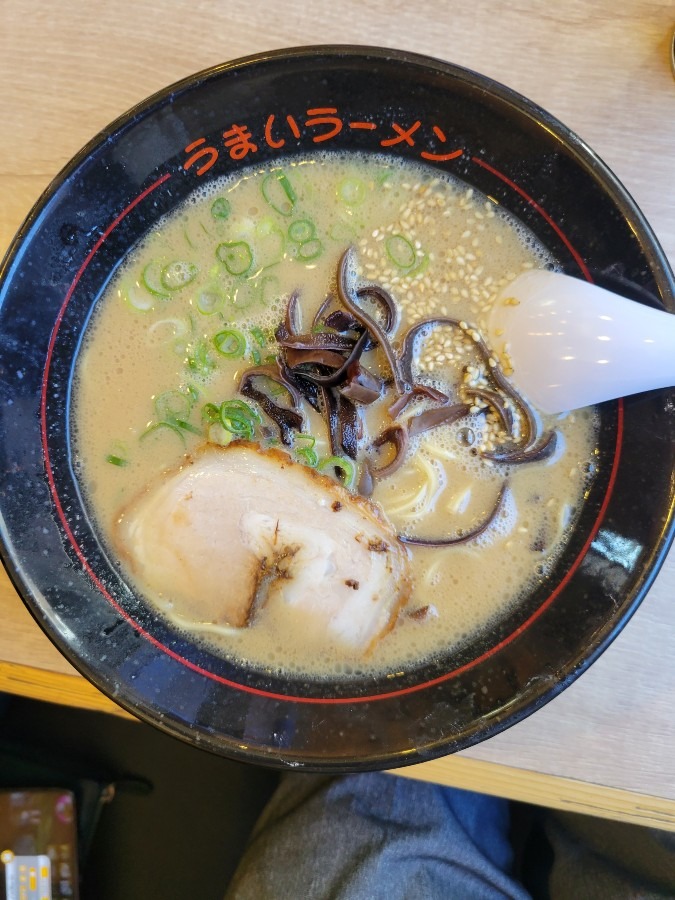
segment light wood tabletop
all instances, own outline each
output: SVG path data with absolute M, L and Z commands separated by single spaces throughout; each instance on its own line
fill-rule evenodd
M 211 65 L 267 49 L 319 43 L 354 43 L 394 47 L 428 54 L 477 70 L 532 98 L 583 137 L 623 182 L 649 220 L 671 263 L 675 265 L 675 86 L 670 61 L 675 12 L 672 0 L 627 0 L 623 2 L 572 0 L 554 6 L 545 0 L 524 0 L 511 6 L 491 0 L 433 0 L 412 4 L 399 0 L 287 1 L 281 9 L 257 0 L 194 0 L 190 5 L 173 0 L 74 0 L 55 6 L 42 0 L 1 0 L 0 15 L 0 254 L 4 251 L 35 200 L 63 165 L 98 131 L 132 105 L 164 86 Z M 404 774 L 567 809 L 675 829 L 675 551 L 671 553 L 642 606 L 606 653 L 570 688 L 526 721 L 468 751 L 406 770 Z M 4 572 L 0 576 L 0 690 L 86 708 L 123 713 L 70 667 L 28 614 Z

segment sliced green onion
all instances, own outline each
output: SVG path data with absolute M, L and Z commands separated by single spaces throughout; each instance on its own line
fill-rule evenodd
M 264 275 L 258 283 L 259 293 L 259 300 L 261 304 L 266 305 L 279 298 L 279 280 L 277 276 L 273 275 Z
M 229 217 L 231 210 L 231 205 L 228 199 L 224 197 L 217 197 L 211 205 L 211 213 L 214 219 L 225 219 Z
M 110 447 L 110 451 L 105 458 L 108 463 L 120 467 L 124 467 L 129 465 L 129 448 L 123 441 L 117 440 L 112 443 Z
M 216 250 L 216 256 L 223 263 L 230 274 L 237 276 L 243 275 L 247 273 L 251 267 L 253 262 L 253 255 L 249 244 L 243 241 L 236 241 L 234 242 L 226 242 L 219 244 Z
M 248 308 L 256 302 L 258 290 L 255 283 L 250 281 L 245 281 L 236 288 L 231 301 L 233 307 L 237 310 L 243 310 Z
M 319 457 L 317 451 L 310 447 L 305 448 L 298 448 L 295 452 L 296 457 L 299 457 L 302 463 L 312 468 L 317 468 L 319 461 Z
M 282 215 L 288 217 L 292 214 L 297 198 L 294 190 L 287 176 L 281 171 L 275 171 L 267 175 L 263 181 L 262 186 L 262 193 L 265 200 L 269 206 Z
M 203 315 L 211 315 L 219 311 L 225 305 L 225 295 L 221 290 L 215 287 L 210 287 L 202 290 L 196 300 L 196 305 L 199 312 Z
M 267 219 L 256 227 L 256 264 L 259 269 L 268 269 L 278 264 L 284 257 L 286 241 L 286 234 L 274 223 Z
M 201 436 L 203 431 L 199 428 L 184 420 L 176 419 L 175 421 L 175 425 L 182 430 L 187 431 L 196 435 Z
M 343 180 L 338 187 L 338 196 L 346 205 L 351 206 L 360 205 L 365 200 L 367 191 L 365 183 L 357 178 L 351 177 Z
M 167 422 L 171 423 L 178 419 L 186 420 L 189 416 L 191 410 L 192 404 L 189 397 L 183 392 L 179 390 L 171 390 L 158 395 L 155 399 L 154 403 L 156 415 L 159 422 Z
M 215 363 L 209 355 L 208 348 L 205 341 L 198 341 L 193 347 L 187 358 L 187 365 L 193 371 L 202 376 L 206 376 L 212 372 L 215 367 Z
M 261 418 L 257 411 L 243 401 L 237 400 L 224 401 L 220 408 L 220 422 L 226 430 L 237 436 L 252 440 L 254 436 L 256 424 L 261 424 Z
M 343 474 L 342 479 L 346 487 L 350 487 L 354 484 L 355 471 L 355 467 L 351 460 L 340 456 L 330 456 L 321 461 L 317 467 L 318 471 L 324 472 L 327 469 L 334 468 L 339 469 Z
M 397 266 L 403 269 L 410 269 L 417 262 L 417 257 L 415 249 L 409 240 L 399 234 L 388 236 L 385 242 L 386 252 L 392 262 Z
M 213 340 L 216 350 L 224 356 L 228 358 L 240 358 L 245 355 L 247 348 L 247 344 L 245 336 L 239 331 L 232 329 L 227 329 L 216 334 Z
M 153 336 L 153 340 L 157 340 L 163 343 L 172 341 L 177 338 L 183 337 L 193 330 L 193 324 L 190 316 L 186 319 L 168 316 L 154 322 L 148 329 L 148 334 Z
M 160 280 L 162 287 L 166 290 L 171 292 L 183 289 L 195 279 L 198 273 L 197 266 L 190 262 L 182 260 L 177 260 L 166 265 L 161 271 Z
M 234 417 L 227 416 L 222 419 L 222 425 L 225 430 L 238 437 L 248 440 L 253 440 L 255 433 L 255 427 L 252 421 L 243 417 L 236 416 Z
M 314 224 L 310 220 L 304 219 L 293 221 L 288 229 L 288 235 L 291 240 L 299 244 L 303 244 L 314 238 L 316 231 Z
M 208 242 L 214 237 L 201 219 L 197 219 L 186 224 L 183 229 L 185 240 L 191 250 L 197 250 Z
M 262 357 L 260 351 L 254 347 L 251 351 L 251 357 L 255 366 L 260 366 L 262 361 Z
M 429 255 L 425 253 L 422 257 L 417 257 L 417 263 L 407 274 L 411 276 L 418 277 L 426 271 L 430 262 Z
M 163 267 L 160 261 L 155 260 L 147 264 L 143 270 L 141 280 L 143 284 L 151 294 L 166 300 L 168 297 L 166 290 L 162 284 L 162 277 Z
M 256 235 L 260 237 L 265 237 L 274 234 L 281 233 L 276 221 L 274 217 L 266 216 L 258 221 L 256 228 Z
M 199 390 L 191 384 L 189 384 L 185 387 L 184 392 L 188 398 L 192 407 L 196 402 L 199 398 L 200 394 Z
M 234 437 L 233 433 L 225 429 L 219 421 L 208 426 L 207 438 L 210 443 L 219 445 L 220 446 L 226 446 L 230 444 Z
M 200 394 L 193 385 L 188 385 L 184 390 L 173 390 L 162 393 L 155 398 L 154 403 L 157 422 L 150 426 L 140 437 L 144 438 L 149 434 L 161 428 L 167 428 L 178 435 L 184 443 L 183 431 L 188 431 L 201 436 L 203 431 L 187 421 L 193 407 Z
M 319 239 L 313 239 L 300 245 L 298 249 L 298 256 L 302 261 L 307 262 L 311 261 L 320 256 L 323 251 L 323 245 Z
M 111 464 L 120 467 L 124 467 L 130 464 L 128 460 L 119 456 L 112 454 L 106 455 L 106 461 Z
M 254 326 L 250 328 L 250 332 L 260 347 L 263 348 L 265 347 L 267 342 L 264 334 L 259 326 Z
M 220 409 L 222 419 L 223 409 L 226 409 L 228 414 L 238 412 L 251 418 L 260 424 L 262 420 L 258 412 L 250 405 L 244 401 L 239 399 L 233 399 L 222 402 Z
M 303 441 L 307 442 L 307 446 L 299 447 L 295 447 L 295 454 L 303 464 L 313 468 L 317 467 L 319 463 L 319 456 L 315 448 L 316 438 L 311 434 L 297 433 L 294 438 L 294 443 L 298 441 Z
M 203 406 L 202 411 L 202 420 L 208 425 L 216 423 L 220 423 L 220 406 L 210 402 Z
M 138 282 L 134 282 L 127 285 L 121 290 L 118 293 L 129 306 L 136 310 L 144 312 L 153 309 L 156 298 L 156 295 L 152 295 L 144 286 Z
M 143 440 L 152 434 L 164 429 L 174 433 L 181 441 L 185 446 L 185 438 L 179 427 L 169 422 L 160 422 L 150 425 L 140 436 L 140 440 Z

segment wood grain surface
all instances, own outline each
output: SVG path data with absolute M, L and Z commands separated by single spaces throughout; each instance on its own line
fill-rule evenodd
M 495 0 L 406 2 L 400 0 L 286 1 L 283 8 L 257 0 L 234 2 L 158 0 L 73 0 L 57 6 L 41 0 L 0 0 L 0 254 L 42 191 L 74 153 L 107 124 L 149 94 L 197 70 L 247 54 L 283 47 L 323 43 L 352 43 L 396 47 L 432 55 L 488 74 L 545 107 L 581 136 L 621 179 L 648 219 L 671 262 L 675 264 L 675 85 L 668 60 L 675 18 L 673 0 L 608 2 L 523 0 L 506 5 Z M 503 734 L 453 757 L 405 770 L 405 774 L 563 807 L 675 829 L 675 557 L 672 552 L 643 605 L 613 645 L 580 680 L 538 713 Z M 4 574 L 0 575 L 0 689 L 100 709 L 114 709 L 114 705 L 78 676 L 39 630 Z

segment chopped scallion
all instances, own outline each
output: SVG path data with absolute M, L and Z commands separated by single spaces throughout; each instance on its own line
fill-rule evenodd
M 331 468 L 338 470 L 342 473 L 342 479 L 346 487 L 350 487 L 353 485 L 355 476 L 355 467 L 351 460 L 340 456 L 331 456 L 322 460 L 317 467 L 319 471 L 324 471 Z
M 197 310 L 203 315 L 211 315 L 221 310 L 225 302 L 225 296 L 221 290 L 215 287 L 211 287 L 203 289 L 199 294 L 196 301 Z
M 259 269 L 268 269 L 280 263 L 284 256 L 286 237 L 285 233 L 275 224 L 265 220 L 256 227 L 256 239 L 255 243 L 256 253 L 256 264 Z
M 227 329 L 217 333 L 213 339 L 215 348 L 219 353 L 228 358 L 240 358 L 245 355 L 247 348 L 247 342 L 245 336 L 239 331 L 232 329 Z
M 388 256 L 393 263 L 400 268 L 405 269 L 410 269 L 417 262 L 417 257 L 415 249 L 409 240 L 399 234 L 395 234 L 388 237 L 385 242 L 386 251 Z
M 262 421 L 258 412 L 251 406 L 243 400 L 233 399 L 228 401 L 224 401 L 220 408 L 222 418 L 223 410 L 224 408 L 228 413 L 237 412 L 247 416 L 259 423 Z
M 140 436 L 140 440 L 145 440 L 148 436 L 161 430 L 168 430 L 176 435 L 184 445 L 185 443 L 185 439 L 183 434 L 178 426 L 169 422 L 158 422 L 149 426 Z
M 130 464 L 128 460 L 114 454 L 110 454 L 106 456 L 106 461 L 111 464 L 120 467 L 124 467 Z
M 278 226 L 275 217 L 267 216 L 258 221 L 256 228 L 256 235 L 260 237 L 265 237 L 274 234 L 281 233 Z
M 256 326 L 251 327 L 250 332 L 260 347 L 263 348 L 266 346 L 266 340 L 265 336 L 260 327 L 256 325 Z
M 188 422 L 184 421 L 185 420 L 175 419 L 175 425 L 180 428 L 184 430 L 199 436 L 203 435 L 202 434 L 202 430 Z
M 317 451 L 310 447 L 298 448 L 295 452 L 296 457 L 299 457 L 302 463 L 312 468 L 317 468 L 319 461 L 319 457 Z
M 193 385 L 189 384 L 185 387 L 184 392 L 188 398 L 192 407 L 199 398 L 200 394 L 199 390 Z
M 131 307 L 136 310 L 144 312 L 153 309 L 157 297 L 149 292 L 140 282 L 132 282 L 124 287 L 119 293 L 125 302 Z
M 338 197 L 348 206 L 353 206 L 360 205 L 365 199 L 367 191 L 365 183 L 359 179 L 354 177 L 350 177 L 343 180 L 338 187 Z
M 235 241 L 233 242 L 224 242 L 218 245 L 216 249 L 216 256 L 225 266 L 229 273 L 236 276 L 240 276 L 246 274 L 251 268 L 253 261 L 253 255 L 249 244 L 244 241 Z
M 142 283 L 149 292 L 155 296 L 166 300 L 169 299 L 166 289 L 162 285 L 162 278 L 163 266 L 160 261 L 156 260 L 149 263 L 144 267 L 141 278 Z
M 165 291 L 171 292 L 183 289 L 195 279 L 198 273 L 197 266 L 190 262 L 182 260 L 178 260 L 168 264 L 162 269 L 160 277 L 160 282 Z
M 212 424 L 220 421 L 220 407 L 214 403 L 208 402 L 202 408 L 202 420 L 207 424 Z
M 154 403 L 156 415 L 159 422 L 167 422 L 172 423 L 177 419 L 188 420 L 192 405 L 190 397 L 182 391 L 178 390 L 171 390 L 158 395 L 155 399 Z
M 225 429 L 219 421 L 208 425 L 207 438 L 210 443 L 222 446 L 226 446 L 230 444 L 234 437 L 233 433 Z
M 315 469 L 319 463 L 319 456 L 315 448 L 316 438 L 312 435 L 301 433 L 296 433 L 294 440 L 296 442 L 301 441 L 306 442 L 306 446 L 299 447 L 295 447 L 295 455 L 303 464 Z
M 288 229 L 288 235 L 291 240 L 299 244 L 303 244 L 314 238 L 316 231 L 314 224 L 310 221 L 306 219 L 300 219 L 291 223 Z
M 231 300 L 232 307 L 238 311 L 246 309 L 255 303 L 257 298 L 258 290 L 255 282 L 249 281 L 245 281 L 236 287 Z
M 282 215 L 288 217 L 292 214 L 297 198 L 294 190 L 288 178 L 283 171 L 274 171 L 267 175 L 263 181 L 262 186 L 262 193 L 265 200 L 269 206 Z
M 280 293 L 279 284 L 279 279 L 274 275 L 265 275 L 257 282 L 259 294 L 259 302 L 265 306 L 277 299 Z
M 236 400 L 222 402 L 219 412 L 220 420 L 222 427 L 236 436 L 250 440 L 254 438 L 256 424 L 261 424 L 261 418 L 257 411 L 243 401 Z
M 225 219 L 229 217 L 231 210 L 231 205 L 228 199 L 224 197 L 217 197 L 211 205 L 211 213 L 214 219 Z
M 311 261 L 319 257 L 324 249 L 321 241 L 317 239 L 313 239 L 300 245 L 298 249 L 298 258 L 305 262 Z
M 205 341 L 199 341 L 189 349 L 187 360 L 187 364 L 190 369 L 197 374 L 204 377 L 210 374 L 215 369 L 215 363 L 209 354 L 207 346 Z

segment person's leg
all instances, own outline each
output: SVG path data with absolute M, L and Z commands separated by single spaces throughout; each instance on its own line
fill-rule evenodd
M 633 897 L 642 900 L 671 900 L 675 895 L 675 834 L 637 825 L 595 818 L 574 813 L 548 810 L 541 817 L 544 831 L 552 849 L 552 862 L 545 895 L 553 900 L 565 900 L 569 897 L 583 897 L 587 900 L 628 900 Z
M 308 775 L 286 775 L 259 821 L 227 893 L 227 900 L 328 900 L 379 900 L 413 900 L 503 898 L 528 898 L 526 891 L 509 874 L 513 855 L 508 837 L 509 810 L 507 801 L 382 773 L 370 773 L 333 778 Z

